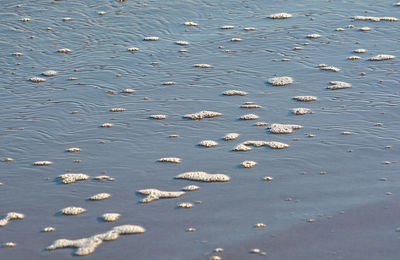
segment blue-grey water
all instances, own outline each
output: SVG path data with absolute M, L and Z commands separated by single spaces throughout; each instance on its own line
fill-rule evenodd
M 84 259 L 209 259 L 216 247 L 223 247 L 229 259 L 253 259 L 261 256 L 248 253 L 252 245 L 239 252 L 239 245 L 259 241 L 297 230 L 306 234 L 302 226 L 329 222 L 328 216 L 346 216 L 346 212 L 379 204 L 400 201 L 399 177 L 400 139 L 400 22 L 353 21 L 352 17 L 358 15 L 400 17 L 400 8 L 391 0 L 272 1 L 150 0 L 118 2 L 114 0 L 84 1 L 0 1 L 0 158 L 11 157 L 14 161 L 0 163 L 0 216 L 14 210 L 26 216 L 0 228 L 0 243 L 15 242 L 16 248 L 0 248 L 0 259 L 72 259 L 75 249 L 44 250 L 57 238 L 77 239 L 104 232 L 117 225 L 134 224 L 144 226 L 148 232 L 138 235 L 122 236 L 116 241 L 106 242 Z M 164 199 L 146 205 L 139 202 L 143 197 L 135 191 L 147 188 L 176 191 L 189 184 L 197 184 L 201 189 L 176 199 Z M 254 112 L 265 122 L 301 124 L 303 128 L 287 135 L 273 135 L 264 127 L 254 126 L 255 121 L 238 120 L 239 116 Z M 232 180 L 227 183 L 197 183 L 173 178 L 186 170 L 228 174 Z M 57 183 L 56 176 L 70 171 L 84 173 L 93 177 L 105 173 L 115 178 L 113 182 L 89 180 L 67 185 Z M 379 233 L 391 239 L 371 241 L 379 244 L 399 242 L 399 218 L 388 218 L 383 232 L 380 226 L 370 226 L 369 234 Z M 232 148 L 245 140 L 281 141 L 290 145 L 288 149 L 253 148 L 251 152 L 231 152 Z M 333 249 L 321 249 L 324 259 L 354 259 L 342 246 L 351 244 L 352 236 L 347 236 Z M 202 110 L 222 112 L 222 117 L 198 121 L 186 120 L 181 116 Z M 287 87 L 273 87 L 265 82 L 276 75 L 293 77 L 295 82 Z M 82 206 L 88 211 L 80 216 L 60 216 L 59 210 L 68 206 Z M 268 259 L 282 259 L 278 255 L 286 250 L 285 246 L 265 243 L 260 250 L 276 252 Z M 44 83 L 32 83 L 28 79 L 50 69 L 58 72 L 58 76 L 48 77 Z M 325 89 L 333 79 L 353 84 L 353 88 L 333 91 Z M 98 219 L 105 212 L 121 212 L 120 221 L 113 223 L 104 223 Z M 316 95 L 319 101 L 306 103 L 291 100 L 296 95 Z M 87 200 L 92 194 L 110 192 L 111 199 L 97 202 Z M 296 107 L 309 107 L 314 114 L 295 116 L 289 111 Z M 196 144 L 205 139 L 217 140 L 220 146 L 202 149 Z M 182 164 L 158 163 L 159 157 L 182 157 Z M 366 59 L 379 54 L 398 56 L 392 60 L 373 62 Z M 293 18 L 281 20 L 267 19 L 268 14 L 288 12 Z M 246 91 L 248 96 L 222 96 L 222 92 L 231 89 Z M 246 100 L 255 102 L 263 108 L 251 110 L 239 108 Z M 222 137 L 231 131 L 242 134 L 237 141 L 222 141 Z M 322 71 L 316 66 L 321 63 L 339 67 L 341 72 Z M 243 160 L 254 160 L 259 164 L 251 170 L 239 167 Z M 178 209 L 177 203 L 203 201 L 190 209 Z M 169 118 L 159 121 L 149 119 L 151 114 L 166 114 Z M 51 166 L 38 167 L 32 164 L 40 160 L 53 161 Z M 212 69 L 193 68 L 196 63 L 212 64 Z M 302 259 L 312 259 L 312 252 L 304 248 Z M 398 259 L 400 250 L 394 251 L 384 259 Z M 69 147 L 81 147 L 81 153 L 66 153 Z M 190 41 L 190 45 L 182 47 L 173 43 L 178 40 Z M 124 107 L 126 112 L 109 113 L 112 107 Z M 159 36 L 160 41 L 142 41 L 146 36 Z M 40 232 L 47 225 L 57 229 L 52 233 Z M 362 259 L 376 259 L 374 255 L 360 252 Z M 56 53 L 59 48 L 72 49 L 70 54 Z M 359 55 L 362 59 L 354 61 L 346 60 L 351 55 Z M 183 26 L 186 21 L 198 22 L 196 27 Z M 255 229 L 254 223 L 265 223 L 267 228 Z M 323 35 L 318 39 L 305 38 L 312 33 Z M 356 54 L 352 50 L 366 48 L 368 53 Z M 106 121 L 114 124 L 113 128 L 100 128 Z M 221 30 L 222 25 L 235 25 L 233 30 Z M 136 90 L 135 94 L 120 93 L 127 88 Z M 372 27 L 370 32 L 358 31 L 363 26 Z M 126 50 L 131 47 L 141 48 L 133 54 Z M 263 176 L 273 176 L 272 182 L 263 181 Z M 176 85 L 164 86 L 165 81 L 175 81 Z M 256 31 L 244 31 L 243 27 L 255 27 Z M 186 232 L 187 227 L 195 227 L 197 232 Z M 242 42 L 231 42 L 231 38 L 241 38 Z M 23 53 L 22 57 L 13 56 L 14 51 Z M 72 17 L 71 21 L 63 22 L 63 17 Z M 352 135 L 342 135 L 342 131 L 351 131 Z M 23 17 L 29 17 L 32 21 L 22 22 Z M 178 134 L 180 138 L 168 138 L 172 134 Z M 311 217 L 316 223 L 306 223 Z M 178 52 L 184 47 L 188 53 Z M 334 31 L 341 26 L 345 31 Z M 380 214 L 372 209 L 369 214 Z

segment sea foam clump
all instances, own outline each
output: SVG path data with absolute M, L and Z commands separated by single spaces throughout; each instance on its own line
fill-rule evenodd
M 4 227 L 5 226 L 12 220 L 20 220 L 24 218 L 24 214 L 15 212 L 8 212 L 7 214 L 0 219 L 0 227 Z
M 289 124 L 282 124 L 274 123 L 270 125 L 269 130 L 271 133 L 276 134 L 289 134 L 293 132 L 294 130 L 301 129 L 302 127 L 301 125 Z
M 148 196 L 140 201 L 143 203 L 149 203 L 162 198 L 176 198 L 184 195 L 186 193 L 183 191 L 164 191 L 156 189 L 141 189 L 143 190 L 138 190 L 137 192 L 143 195 L 147 195 Z
M 276 77 L 270 78 L 268 79 L 268 83 L 274 86 L 285 86 L 293 83 L 294 81 L 292 77 L 284 76 L 282 77 Z
M 273 149 L 285 149 L 289 147 L 289 145 L 285 143 L 274 141 L 255 141 L 249 140 L 251 141 L 246 141 L 242 143 L 247 146 L 251 146 L 258 147 L 267 146 Z
M 242 96 L 246 96 L 248 93 L 244 91 L 236 90 L 228 90 L 226 91 L 225 91 L 221 94 L 228 96 L 236 96 L 234 95 Z
M 76 207 L 70 206 L 72 207 L 67 207 L 60 210 L 61 213 L 65 215 L 78 215 L 83 213 L 86 212 L 86 209 L 80 207 Z
M 58 74 L 57 71 L 53 70 L 49 70 L 45 71 L 41 74 L 48 77 L 55 76 Z
M 240 134 L 236 133 L 230 133 L 226 134 L 223 138 L 225 141 L 235 140 L 239 138 Z
M 34 165 L 37 166 L 48 166 L 52 164 L 52 162 L 50 161 L 38 161 L 34 162 Z
M 192 172 L 186 172 L 176 176 L 175 178 L 178 179 L 183 179 L 196 181 L 209 182 L 226 182 L 230 181 L 230 177 L 224 174 L 211 174 L 201 171 L 196 171 Z
M 157 161 L 162 162 L 174 163 L 178 164 L 181 163 L 181 158 L 175 157 L 163 157 L 165 158 L 161 158 Z
M 196 68 L 212 68 L 212 65 L 206 64 L 194 64 L 193 66 Z
M 31 82 L 38 83 L 45 82 L 46 80 L 46 79 L 38 77 L 33 77 L 29 79 Z
M 295 115 L 299 115 L 312 114 L 312 113 L 311 109 L 307 108 L 294 108 L 293 110 L 292 108 L 292 113 Z
M 47 250 L 54 250 L 60 248 L 65 248 L 70 247 L 77 248 L 74 254 L 78 256 L 85 256 L 90 254 L 94 252 L 98 246 L 99 246 L 105 241 L 110 241 L 118 239 L 120 235 L 135 234 L 140 234 L 146 231 L 143 227 L 135 225 L 123 225 L 121 226 L 117 226 L 110 230 L 104 233 L 94 235 L 90 237 L 73 240 L 65 239 L 59 239 L 55 241 L 49 246 L 48 245 Z
M 242 115 L 240 118 L 240 120 L 255 120 L 259 119 L 259 116 L 255 114 L 245 114 L 247 115 Z
M 369 58 L 368 60 L 371 61 L 377 61 L 388 60 L 393 59 L 396 57 L 392 55 L 380 54 Z
M 89 196 L 89 200 L 95 201 L 104 200 L 109 198 L 112 196 L 108 193 L 98 193 L 100 194 L 96 194 L 90 197 Z
M 89 176 L 85 174 L 81 173 L 67 173 L 58 176 L 62 183 L 65 184 L 71 184 L 77 182 L 75 181 L 88 180 L 89 178 Z
M 284 12 L 282 13 L 278 13 L 270 14 L 268 17 L 268 18 L 273 19 L 287 19 L 292 17 L 292 15 L 288 13 L 284 13 Z
M 108 222 L 113 222 L 117 221 L 120 218 L 121 214 L 117 213 L 104 213 L 101 217 L 103 221 Z
M 328 86 L 327 89 L 332 90 L 336 90 L 350 88 L 353 86 L 349 83 L 341 81 L 330 81 L 331 86 Z
M 317 97 L 313 96 L 296 96 L 292 98 L 298 101 L 304 102 L 308 102 L 317 101 Z
M 182 117 L 194 120 L 200 120 L 206 118 L 212 118 L 222 116 L 222 113 L 210 111 L 206 111 L 205 110 L 192 114 L 187 114 Z

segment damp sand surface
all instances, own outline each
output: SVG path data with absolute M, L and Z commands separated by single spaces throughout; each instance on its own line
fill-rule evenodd
M 291 259 L 290 254 L 321 259 L 395 259 L 400 223 L 388 216 L 397 213 L 395 205 L 399 200 L 400 117 L 398 112 L 400 103 L 398 70 L 400 21 L 355 20 L 354 16 L 389 17 L 400 18 L 396 1 L 294 1 L 193 1 L 102 1 L 24 1 L 3 3 L 0 12 L 0 109 L 0 157 L 14 159 L 0 164 L 0 219 L 10 212 L 24 213 L 24 219 L 12 220 L 0 230 L 0 245 L 13 241 L 15 248 L 0 248 L 0 259 L 72 259 L 76 249 L 44 250 L 56 240 L 87 238 L 113 229 L 115 225 L 137 225 L 147 229 L 145 234 L 124 237 L 112 242 L 106 242 L 85 259 L 166 259 L 207 259 L 217 254 L 223 259 L 252 259 L 264 257 L 249 251 L 256 248 L 272 259 Z M 136 192 L 150 188 L 177 193 L 190 184 L 200 188 L 173 198 L 161 198 L 150 203 L 140 203 L 148 196 Z M 180 174 L 193 171 L 229 175 L 229 182 L 213 182 L 176 178 Z M 303 126 L 289 134 L 274 134 L 267 128 L 276 123 Z M 273 149 L 268 146 L 243 145 L 248 140 L 273 141 L 290 145 L 285 149 Z M 385 221 L 364 225 L 352 233 L 352 223 L 374 216 L 375 209 Z M 88 177 L 67 185 L 58 176 L 82 172 Z M 82 207 L 86 212 L 75 216 L 63 215 L 59 210 L 69 206 Z M 347 223 L 351 234 L 366 234 L 358 237 L 344 235 L 336 239 L 334 231 L 342 227 L 341 223 Z M 116 223 L 103 221 L 101 217 L 106 212 L 122 214 Z M 288 85 L 274 86 L 268 80 L 286 76 L 292 79 Z M 309 108 L 314 114 L 301 116 L 293 115 L 292 108 Z M 109 199 L 94 202 L 87 198 L 100 193 L 112 194 Z M 197 145 L 203 140 L 215 140 L 219 145 L 208 149 Z M 317 65 L 322 63 L 341 69 L 337 72 L 321 70 Z M 269 14 L 290 13 L 290 19 L 270 19 Z M 159 163 L 158 158 L 181 158 L 181 163 Z M 317 101 L 304 103 L 292 97 L 315 96 Z M 244 161 L 258 162 L 256 167 L 247 170 L 240 164 Z M 258 120 L 239 120 L 242 115 L 256 113 Z M 223 141 L 227 133 L 239 133 L 238 139 Z M 359 216 L 349 213 L 364 208 L 373 210 Z M 358 256 L 351 255 L 347 245 L 357 245 Z M 149 120 L 150 115 L 169 115 L 165 120 Z M 182 209 L 176 205 L 190 202 L 194 208 Z M 177 41 L 188 42 L 183 53 Z M 338 220 L 334 227 L 330 226 L 328 216 Z M 55 227 L 55 232 L 42 232 L 44 227 Z M 111 179 L 96 180 L 94 176 L 111 176 Z M 329 82 L 347 82 L 351 88 L 336 84 Z M 144 37 L 159 37 L 157 41 L 145 41 Z M 264 223 L 266 228 L 254 228 L 255 223 Z M 232 151 L 237 145 L 249 151 Z M 67 152 L 71 148 L 79 147 L 81 152 Z M 369 32 L 359 31 L 363 27 L 371 27 Z M 354 53 L 358 49 L 366 49 L 366 53 Z M 214 252 L 215 248 L 223 248 L 225 252 Z M 317 33 L 321 38 L 306 38 Z M 359 60 L 347 60 L 357 54 Z M 34 162 L 52 162 L 35 166 Z M 277 242 L 266 243 L 274 236 Z M 31 78 L 46 79 L 39 83 Z M 382 211 L 379 205 L 390 205 Z M 220 29 L 229 24 L 233 29 Z M 256 121 L 266 122 L 256 127 Z

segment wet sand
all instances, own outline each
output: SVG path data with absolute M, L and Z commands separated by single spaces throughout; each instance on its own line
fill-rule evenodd
M 356 260 L 360 259 L 397 259 L 399 252 L 398 245 L 400 238 L 400 232 L 397 231 L 399 224 L 398 218 L 400 213 L 398 207 L 399 201 L 395 199 L 389 199 L 382 202 L 355 208 L 330 216 L 320 216 L 312 223 L 304 223 L 296 225 L 289 229 L 282 232 L 268 234 L 249 241 L 232 245 L 224 249 L 224 253 L 219 255 L 225 259 L 262 259 L 263 257 L 259 255 L 255 255 L 250 253 L 251 248 L 257 248 L 268 253 L 266 259 L 277 259 L 281 260 L 290 259 L 352 259 Z

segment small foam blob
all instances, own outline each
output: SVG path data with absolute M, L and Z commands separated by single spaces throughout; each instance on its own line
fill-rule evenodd
M 58 176 L 62 183 L 65 184 L 70 184 L 74 183 L 78 181 L 87 180 L 89 179 L 89 176 L 85 174 L 81 173 L 67 173 Z
M 211 174 L 201 171 L 196 171 L 192 172 L 187 172 L 180 174 L 175 177 L 177 179 L 183 179 L 196 181 L 209 182 L 226 182 L 230 181 L 230 177 L 224 174 Z
M 261 108 L 261 106 L 256 104 L 253 102 L 245 102 L 244 104 L 239 107 L 242 108 L 246 108 L 250 109 Z
M 139 51 L 140 49 L 136 47 L 131 47 L 127 49 L 129 52 L 134 52 L 132 53 Z
M 131 89 L 124 89 L 123 88 L 122 93 L 131 94 L 135 92 L 135 90 Z
M 365 31 L 363 32 L 367 31 L 371 31 L 371 28 L 369 27 L 362 27 L 358 29 L 361 31 Z
M 255 141 L 249 140 L 251 141 L 246 141 L 242 144 L 249 146 L 249 145 L 251 146 L 258 147 L 267 146 L 273 149 L 284 149 L 289 148 L 289 145 L 285 143 L 274 141 Z
M 236 133 L 230 133 L 226 134 L 223 138 L 225 141 L 235 140 L 239 138 L 240 134 Z
M 335 72 L 339 72 L 342 70 L 338 68 L 333 66 L 329 66 L 325 64 L 319 64 L 318 67 L 322 70 L 330 71 Z
M 103 213 L 101 217 L 103 221 L 108 222 L 114 222 L 118 220 L 120 218 L 121 214 L 117 213 Z
M 149 203 L 158 200 L 162 198 L 176 198 L 184 195 L 186 193 L 183 191 L 164 191 L 156 189 L 140 189 L 142 190 L 138 190 L 137 192 L 143 195 L 144 195 L 148 196 L 140 201 L 143 203 Z
M 219 28 L 225 30 L 231 29 L 234 29 L 236 27 L 232 25 L 224 25 Z
M 350 56 L 346 59 L 351 60 L 357 60 L 361 59 L 361 57 L 359 56 L 352 55 L 354 56 Z
M 110 128 L 114 125 L 111 123 L 104 123 L 100 126 L 103 128 Z
M 150 115 L 150 118 L 157 120 L 163 120 L 167 119 L 168 116 L 166 115 L 159 114 L 155 115 Z
M 16 243 L 12 242 L 7 242 L 2 245 L 6 248 L 12 248 L 16 246 Z
M 256 223 L 254 226 L 257 228 L 262 228 L 266 227 L 266 224 L 262 223 Z
M 273 19 L 287 19 L 292 17 L 292 15 L 288 13 L 282 12 L 284 13 L 278 13 L 270 14 L 268 17 L 268 18 Z
M 185 24 L 183 25 L 188 26 L 198 26 L 198 23 L 192 21 L 188 21 L 183 23 Z
M 369 61 L 377 61 L 390 60 L 395 58 L 395 56 L 391 55 L 384 54 L 381 54 L 368 58 Z
M 72 153 L 81 152 L 81 149 L 77 147 L 71 147 L 73 148 L 68 148 L 67 151 Z
M 200 120 L 206 118 L 213 118 L 217 117 L 222 116 L 222 113 L 210 111 L 205 111 L 205 110 L 192 114 L 187 114 L 182 117 L 194 120 Z
M 321 37 L 321 35 L 319 34 L 311 34 L 307 35 L 307 38 L 314 39 L 322 38 Z
M 170 85 L 174 85 L 177 83 L 173 81 L 166 81 L 168 82 L 164 82 L 163 85 L 168 85 L 166 86 Z
M 228 96 L 246 96 L 248 93 L 244 91 L 236 90 L 227 90 L 225 91 L 221 94 Z
M 208 148 L 218 146 L 218 142 L 211 140 L 204 140 L 200 142 L 199 145 L 200 146 Z
M 196 185 L 190 185 L 183 187 L 182 190 L 185 191 L 195 191 L 200 189 L 200 187 Z
M 67 207 L 60 210 L 61 213 L 65 215 L 78 215 L 83 213 L 87 210 L 81 207 L 77 207 L 71 206 L 72 207 Z
M 59 53 L 66 54 L 71 52 L 71 50 L 67 48 L 61 48 L 63 49 L 58 49 L 57 52 Z
M 353 51 L 356 53 L 365 53 L 368 51 L 365 49 L 357 49 Z
M 240 38 L 233 38 L 232 37 L 231 42 L 239 42 L 243 40 Z
M 187 41 L 184 41 L 181 40 L 173 42 L 177 45 L 185 46 L 191 44 Z
M 247 115 L 242 115 L 240 118 L 240 120 L 255 120 L 259 119 L 259 116 L 255 114 L 245 114 Z
M 165 158 L 161 158 L 157 161 L 162 162 L 174 163 L 178 164 L 181 163 L 181 158 L 175 157 L 163 157 Z
M 144 41 L 158 41 L 159 39 L 159 37 L 153 36 L 149 36 L 147 37 L 146 38 L 145 36 Z
M 327 89 L 332 90 L 336 90 L 350 88 L 353 86 L 349 83 L 341 81 L 330 81 L 331 86 L 328 86 Z
M 214 255 L 215 256 L 212 256 L 208 259 L 211 260 L 222 260 L 222 257 Z
M 178 206 L 180 208 L 193 208 L 193 204 L 188 202 L 182 202 L 184 203 L 179 203 Z
M 284 124 L 274 123 L 270 125 L 269 130 L 271 133 L 276 134 L 289 134 L 293 132 L 295 130 L 301 129 L 302 127 L 301 125 L 289 124 Z
M 256 166 L 257 164 L 257 162 L 253 161 L 245 160 L 247 161 L 244 161 L 240 164 L 245 168 L 252 168 Z
M 46 81 L 46 79 L 38 77 L 31 77 L 29 80 L 32 82 L 37 83 L 41 83 Z
M 240 144 L 238 145 L 231 150 L 234 151 L 251 151 L 252 149 L 252 148 L 247 146 L 243 144 Z
M 254 248 L 250 250 L 250 253 L 254 254 L 258 254 L 262 251 L 261 250 L 257 248 Z
M 367 21 L 379 22 L 382 21 L 396 22 L 398 19 L 394 17 L 382 17 L 366 16 L 354 16 L 353 18 L 354 20 Z
M 294 81 L 292 77 L 284 76 L 282 77 L 276 77 L 270 78 L 268 79 L 268 83 L 274 86 L 285 86 L 293 83 Z
M 317 97 L 315 96 L 296 96 L 294 97 L 293 98 L 293 99 L 298 101 L 305 102 L 310 102 L 317 101 Z
M 54 232 L 56 229 L 53 227 L 48 226 L 48 227 L 43 228 L 43 230 L 41 231 L 46 232 Z
M 242 30 L 249 31 L 254 31 L 257 29 L 254 27 L 246 27 Z
M 307 108 L 294 108 L 293 107 L 292 112 L 294 115 L 299 115 L 312 114 L 312 113 L 311 109 Z
M 258 126 L 267 126 L 268 124 L 269 123 L 262 121 L 258 121 L 260 122 L 257 122 L 253 125 Z
M 98 193 L 100 194 L 96 194 L 90 197 L 89 196 L 89 200 L 95 201 L 104 200 L 109 198 L 112 196 L 108 193 Z
M 192 227 L 190 227 L 185 230 L 188 232 L 195 232 L 196 230 L 196 228 Z
M 111 112 L 123 112 L 127 110 L 125 108 L 115 107 L 117 108 L 112 108 L 108 111 Z
M 58 72 L 54 70 L 49 70 L 45 71 L 41 74 L 48 77 L 55 76 L 59 73 Z
M 38 161 L 34 162 L 34 165 L 37 166 L 47 166 L 52 165 L 52 162 L 50 161 Z
M 104 180 L 112 181 L 116 180 L 114 178 L 107 175 L 98 175 L 100 176 L 95 176 L 94 178 L 95 180 L 99 180 L 103 181 Z
M 194 64 L 193 66 L 196 68 L 212 68 L 212 65 L 208 64 Z

